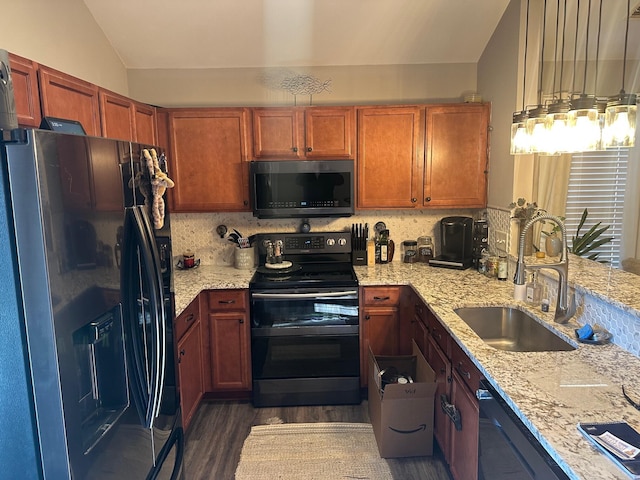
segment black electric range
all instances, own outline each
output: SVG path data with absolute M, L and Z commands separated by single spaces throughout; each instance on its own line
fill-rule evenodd
M 258 234 L 256 240 L 259 265 L 250 282 L 250 289 L 306 287 L 357 287 L 358 282 L 351 263 L 351 240 L 349 232 L 319 232 L 317 233 L 286 233 Z M 282 242 L 282 257 L 285 264 L 292 266 L 285 268 L 268 268 L 267 261 L 267 247 L 269 243 L 275 244 L 278 240 Z

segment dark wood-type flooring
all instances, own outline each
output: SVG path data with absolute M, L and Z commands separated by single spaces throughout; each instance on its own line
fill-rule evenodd
M 206 401 L 202 403 L 191 424 L 185 441 L 184 480 L 233 480 L 244 441 L 248 435 L 252 426 L 276 423 L 272 419 L 279 418 L 285 423 L 342 422 L 369 423 L 367 400 L 358 405 L 254 408 L 250 402 L 226 401 Z M 432 457 L 420 457 L 391 459 L 387 460 L 395 480 L 452 480 L 436 442 L 434 442 L 434 453 Z

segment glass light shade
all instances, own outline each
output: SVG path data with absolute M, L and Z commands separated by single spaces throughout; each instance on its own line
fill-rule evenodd
M 526 127 L 530 140 L 530 151 L 533 153 L 546 153 L 548 150 L 548 141 L 549 133 L 545 126 L 545 122 L 547 113 L 547 107 L 539 106 L 530 112 L 530 118 L 527 118 Z
M 526 111 L 518 112 L 513 114 L 513 122 L 511 128 L 511 145 L 510 152 L 512 155 L 519 154 L 526 154 L 531 152 L 530 141 L 526 126 L 526 120 L 528 116 Z
M 586 151 L 594 151 L 600 149 L 601 139 L 601 131 L 599 115 L 597 108 L 571 110 L 568 115 L 568 123 L 570 130 L 571 151 L 581 152 Z
M 608 105 L 606 110 L 605 119 L 605 124 L 603 134 L 603 142 L 605 147 L 633 147 L 635 143 L 636 117 L 637 113 L 637 105 L 634 103 L 625 105 Z
M 551 155 L 559 154 L 561 153 L 570 151 L 571 147 L 571 143 L 570 139 L 571 135 L 568 120 L 568 113 L 564 112 L 559 112 L 557 113 L 549 113 L 545 119 L 545 127 L 548 132 L 546 152 Z

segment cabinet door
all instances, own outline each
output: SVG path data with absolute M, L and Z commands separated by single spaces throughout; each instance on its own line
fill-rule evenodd
M 460 414 L 462 429 L 457 431 L 451 422 L 450 425 L 451 437 L 450 466 L 451 472 L 456 480 L 476 480 L 478 476 L 478 447 L 479 425 L 479 410 L 478 401 L 475 396 L 465 385 L 454 369 L 452 376 L 451 400 Z
M 183 109 L 169 111 L 169 119 L 171 154 L 175 186 L 171 191 L 173 211 L 192 212 L 249 211 L 248 165 L 246 153 L 246 109 Z
M 258 159 L 276 159 L 280 160 L 304 158 L 304 146 L 301 133 L 301 127 L 303 119 L 301 110 L 297 108 L 253 108 L 252 112 L 253 132 L 253 158 Z
M 98 87 L 94 85 L 45 66 L 40 66 L 38 72 L 39 76 L 42 111 L 43 116 L 48 116 L 79 121 L 88 135 L 97 136 L 101 135 L 99 108 Z
M 355 120 L 353 107 L 309 107 L 304 110 L 305 116 L 305 155 L 307 159 L 321 158 L 334 159 L 353 158 L 355 147 Z
M 441 396 L 444 395 L 447 402 L 450 402 L 451 376 L 451 364 L 448 359 L 432 338 L 428 338 L 428 352 L 426 358 L 429 364 L 434 371 L 436 376 L 435 408 L 434 415 L 434 435 L 439 444 L 447 462 L 450 462 L 450 425 L 451 421 L 441 407 Z
M 365 336 L 368 344 L 375 355 L 398 355 L 399 351 L 399 343 L 398 339 L 399 333 L 399 320 L 398 309 L 394 307 L 365 307 L 364 313 L 365 327 Z
M 201 345 L 201 324 L 198 319 L 184 335 L 177 345 L 178 351 L 178 369 L 180 384 L 180 392 L 182 411 L 182 419 L 185 430 L 187 429 L 192 418 L 197 409 L 203 394 L 203 385 Z
M 16 110 L 19 125 L 29 127 L 39 127 L 41 121 L 40 104 L 40 97 L 38 88 L 37 73 L 37 64 L 31 60 L 9 53 L 10 68 L 11 68 Z
M 463 104 L 426 107 L 426 154 L 423 205 L 431 207 L 485 207 L 487 190 L 488 142 L 490 108 L 489 104 Z
M 358 109 L 358 159 L 357 164 L 358 180 L 357 203 L 358 208 L 414 208 L 422 204 L 418 202 L 421 192 L 423 165 L 423 134 L 424 130 L 423 109 L 416 107 L 364 107 Z
M 133 102 L 129 99 L 123 96 L 100 89 L 99 93 L 101 120 L 101 129 L 103 137 L 132 141 L 135 135 L 135 120 Z
M 251 386 L 249 342 L 249 324 L 246 312 L 227 312 L 223 313 L 209 313 L 209 320 L 211 383 L 214 390 L 249 390 Z
M 158 141 L 156 121 L 156 108 L 148 105 L 137 102 L 133 102 L 135 130 L 135 135 L 132 139 L 136 142 L 151 145 L 158 145 Z

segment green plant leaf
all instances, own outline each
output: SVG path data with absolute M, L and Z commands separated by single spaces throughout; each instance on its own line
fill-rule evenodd
M 580 256 L 585 256 L 592 260 L 597 260 L 599 253 L 592 253 L 593 250 L 613 240 L 613 237 L 608 237 L 600 238 L 605 231 L 609 229 L 609 225 L 601 227 L 601 221 L 592 226 L 587 232 L 580 236 L 580 232 L 586 221 L 588 216 L 588 211 L 585 207 L 575 234 L 572 238 L 572 246 L 570 250 L 573 253 Z M 601 263 L 608 263 L 605 261 L 601 261 Z

